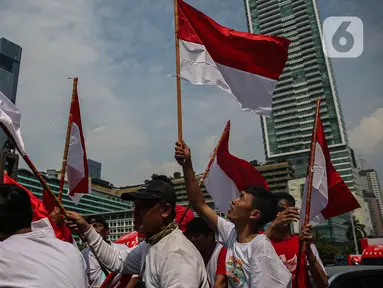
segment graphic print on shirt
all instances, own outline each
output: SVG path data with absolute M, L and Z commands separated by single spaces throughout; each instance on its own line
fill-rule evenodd
M 286 255 L 284 253 L 283 255 L 279 255 L 279 257 L 285 266 L 289 271 L 292 275 L 293 280 L 295 278 L 295 274 L 297 266 L 297 256 L 298 255 L 294 254 L 294 257 L 290 259 L 286 259 Z
M 243 268 L 243 262 L 241 259 L 237 258 L 234 256 L 230 256 L 226 263 L 226 267 L 227 275 L 230 286 L 230 287 L 234 287 L 238 288 L 243 287 L 243 286 L 246 282 L 246 280 Z

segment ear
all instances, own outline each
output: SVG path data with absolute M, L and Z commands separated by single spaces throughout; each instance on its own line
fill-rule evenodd
M 258 220 L 261 216 L 261 212 L 257 209 L 253 209 L 251 212 L 250 217 L 248 217 L 252 220 Z
M 168 202 L 167 204 L 162 206 L 163 208 L 162 207 L 163 211 L 162 216 L 163 218 L 167 218 L 171 213 L 172 208 L 170 204 Z

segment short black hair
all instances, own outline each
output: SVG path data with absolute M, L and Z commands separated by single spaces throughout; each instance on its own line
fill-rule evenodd
M 186 224 L 186 233 L 197 234 L 202 234 L 206 236 L 206 237 L 210 234 L 212 234 L 214 238 L 214 231 L 212 230 L 204 219 L 200 217 L 197 217 L 193 219 Z
M 255 199 L 253 201 L 253 208 L 258 210 L 262 213 L 256 224 L 254 228 L 258 229 L 262 227 L 267 223 L 271 222 L 275 217 L 277 213 L 278 209 L 278 200 L 274 197 L 273 193 L 268 190 L 262 186 L 248 186 L 242 191 L 249 193 L 253 195 Z
M 286 192 L 276 192 L 278 193 L 274 193 L 274 195 L 277 200 L 278 201 L 285 200 L 287 203 L 289 207 L 295 207 L 296 203 L 296 202 L 293 196 L 290 194 Z
M 95 215 L 87 217 L 86 221 L 90 224 L 97 222 L 102 224 L 103 225 L 105 229 L 109 229 L 109 226 L 107 222 L 103 216 L 99 215 Z
M 156 175 L 152 177 L 152 180 L 158 180 L 162 181 L 171 185 L 174 191 L 174 187 L 172 181 L 168 176 L 164 175 Z M 175 205 L 172 205 L 172 209 L 169 217 L 171 218 L 169 220 L 173 221 L 176 217 L 176 214 Z M 160 200 L 160 201 L 162 204 L 166 204 L 168 202 L 164 200 Z M 176 195 L 175 191 L 174 192 Z
M 30 228 L 33 218 L 33 214 L 30 197 L 28 193 L 23 189 L 13 184 L 0 184 L 0 233 L 6 235 L 13 235 L 19 230 L 26 228 Z

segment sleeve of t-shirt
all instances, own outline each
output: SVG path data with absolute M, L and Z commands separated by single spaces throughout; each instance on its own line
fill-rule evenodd
M 235 229 L 234 224 L 226 220 L 221 217 L 218 217 L 217 225 L 218 231 L 216 235 L 217 242 L 221 244 L 227 248 L 232 237 L 235 237 Z
M 129 248 L 123 249 L 119 251 L 104 241 L 102 237 L 97 233 L 93 227 L 83 234 L 87 240 L 89 247 L 97 259 L 109 270 L 117 273 L 132 274 L 139 274 L 141 269 L 141 265 L 143 249 L 146 243 L 144 242 L 133 248 Z
M 180 249 L 172 251 L 164 257 L 163 261 L 161 261 L 161 270 L 159 274 L 161 276 L 160 283 L 160 287 L 175 288 L 190 288 L 201 287 L 202 282 L 201 276 L 204 272 L 205 267 L 201 267 L 196 261 L 196 257 L 192 257 L 187 253 Z
M 217 265 L 216 275 L 226 275 L 226 259 L 227 249 L 224 247 L 222 247 L 219 254 L 218 258 Z
M 327 275 L 326 271 L 322 262 L 318 251 L 315 245 L 313 244 L 311 244 L 310 247 L 313 253 L 317 259 L 317 260 L 321 266 L 326 275 Z

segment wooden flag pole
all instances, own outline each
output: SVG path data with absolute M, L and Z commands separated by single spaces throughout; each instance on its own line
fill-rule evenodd
M 207 166 L 202 176 L 199 181 L 199 186 L 201 187 L 210 170 L 211 166 L 212 165 L 215 158 L 218 150 L 223 139 L 226 135 L 228 132 L 230 128 L 230 121 L 228 121 L 226 125 L 224 130 L 221 135 L 216 146 L 216 147 L 211 155 Z M 180 219 L 180 220 L 178 224 L 179 226 L 182 222 L 186 214 L 190 208 L 190 201 L 187 207 L 187 208 Z
M 178 32 L 178 1 L 174 0 L 174 13 L 175 35 L 175 39 L 176 61 L 176 74 L 177 96 L 177 106 L 178 128 L 178 141 L 182 143 L 183 138 L 182 131 L 182 104 L 181 89 L 180 68 L 180 58 L 179 39 L 177 34 Z
M 308 181 L 306 205 L 306 209 L 305 214 L 304 223 L 302 228 L 308 224 L 309 223 L 311 206 L 312 190 L 313 179 L 314 173 L 315 155 L 317 138 L 317 134 L 319 115 L 320 108 L 321 98 L 320 98 L 316 100 L 316 106 L 315 117 L 312 136 L 309 162 L 308 175 Z M 304 243 L 303 241 L 303 251 L 306 252 L 308 244 L 306 240 Z
M 76 100 L 77 88 L 78 83 L 78 79 L 77 77 L 73 79 L 72 100 L 71 98 L 70 112 L 68 120 L 64 150 L 61 172 L 60 177 L 60 183 L 58 196 L 58 200 L 61 204 L 62 202 L 62 197 L 65 179 L 66 169 L 67 163 L 68 151 L 70 140 L 70 136 L 73 118 L 72 113 L 71 114 L 73 105 Z

